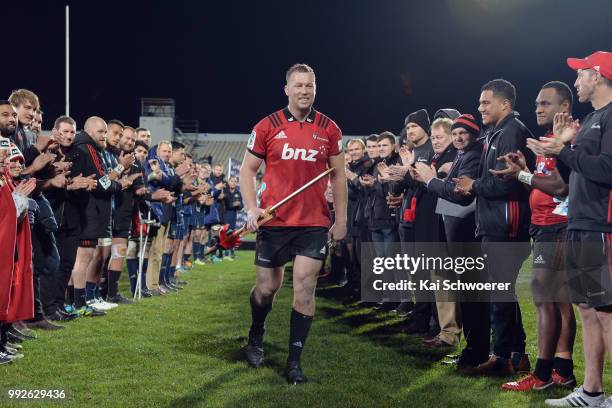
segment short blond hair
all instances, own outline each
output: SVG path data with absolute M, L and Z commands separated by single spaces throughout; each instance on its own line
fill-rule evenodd
M 365 143 L 361 139 L 357 138 L 353 139 L 350 139 L 347 143 L 347 148 L 350 147 L 351 144 L 359 144 L 362 149 L 365 149 L 366 147 Z
M 170 141 L 166 140 L 159 141 L 158 146 L 164 145 L 168 145 L 171 149 L 172 147 L 172 143 Z
M 316 77 L 313 68 L 306 64 L 302 63 L 298 63 L 293 65 L 287 70 L 286 77 L 286 82 L 289 83 L 289 80 L 292 74 L 296 72 L 303 73 L 312 73 L 315 78 L 315 82 L 316 81 Z
M 436 128 L 443 128 L 446 133 L 450 134 L 453 123 L 453 121 L 449 118 L 437 118 L 431 125 L 431 129 Z
M 9 97 L 9 102 L 15 107 L 16 107 L 27 101 L 31 103 L 36 111 L 40 111 L 40 104 L 38 96 L 33 92 L 29 90 L 25 89 L 18 89 L 13 91 Z

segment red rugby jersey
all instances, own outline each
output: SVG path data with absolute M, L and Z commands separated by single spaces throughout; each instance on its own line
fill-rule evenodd
M 554 201 L 553 197 L 534 187 L 530 194 L 531 220 L 531 224 L 542 226 L 564 223 L 567 223 L 567 217 L 553 213 L 553 210 L 557 207 L 558 203 Z M 549 176 L 551 171 L 556 168 L 561 172 L 558 161 L 555 157 L 547 157 L 538 155 L 536 158 L 536 167 L 534 173 L 535 177 L 545 177 Z M 554 137 L 551 131 L 543 136 L 546 137 Z
M 329 157 L 342 153 L 342 134 L 336 123 L 323 114 L 313 109 L 304 121 L 300 122 L 285 108 L 270 115 L 259 122 L 252 131 L 247 146 L 249 152 L 265 161 L 266 166 L 260 190 L 261 194 L 260 208 L 266 208 L 276 203 L 327 169 Z M 329 227 L 331 223 L 330 213 L 324 195 L 328 179 L 326 177 L 278 209 L 274 218 L 264 225 L 269 226 L 304 227 L 309 226 Z

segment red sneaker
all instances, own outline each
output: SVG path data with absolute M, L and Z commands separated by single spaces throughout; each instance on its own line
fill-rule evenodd
M 576 383 L 576 379 L 574 375 L 572 373 L 572 375 L 568 377 L 564 377 L 559 374 L 558 373 L 555 369 L 553 369 L 551 379 L 555 385 L 568 388 L 571 388 L 575 387 Z
M 515 391 L 529 391 L 534 390 L 538 391 L 546 389 L 554 384 L 551 378 L 548 382 L 543 381 L 536 377 L 533 373 L 529 373 L 528 375 L 522 378 L 517 381 L 505 383 L 501 385 L 502 389 L 506 390 Z

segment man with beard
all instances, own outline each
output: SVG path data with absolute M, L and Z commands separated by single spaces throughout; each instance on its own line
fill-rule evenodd
M 106 147 L 107 126 L 103 119 L 94 116 L 87 120 L 84 127 L 84 131 L 78 134 L 73 145 L 66 156 L 73 162 L 72 171 L 76 174 L 94 175 L 96 182 L 95 188 L 91 192 L 79 190 L 70 195 L 66 206 L 65 216 L 68 228 L 79 228 L 79 243 L 72 275 L 74 294 L 75 309 L 80 315 L 91 316 L 98 316 L 106 314 L 85 304 L 85 287 L 87 271 L 93 257 L 99 239 L 111 239 L 111 206 L 112 194 L 120 192 L 131 184 L 126 179 L 122 179 L 118 182 L 111 179 L 109 175 L 110 171 L 102 157 L 102 153 Z
M 87 272 L 86 295 L 86 302 L 93 307 L 102 310 L 109 310 L 117 307 L 118 303 L 114 303 L 107 300 L 109 285 L 109 279 L 107 266 L 109 258 L 111 254 L 112 240 L 111 237 L 99 239 L 92 261 L 89 265 Z M 113 119 L 108 122 L 108 130 L 106 144 L 106 148 L 102 153 L 103 158 L 109 171 L 109 178 L 112 180 L 118 180 L 132 164 L 134 159 L 131 154 L 123 154 L 120 150 L 119 143 L 125 126 L 121 121 Z M 114 220 L 116 212 L 115 209 L 116 199 L 121 192 L 117 192 L 111 196 L 111 218 Z M 134 179 L 126 176 L 123 178 L 131 183 Z M 122 297 L 126 301 L 121 303 L 126 303 L 130 301 Z
M 414 252 L 414 242 L 422 242 L 418 232 L 416 217 L 420 196 L 424 190 L 423 184 L 413 179 L 415 173 L 411 170 L 416 163 L 425 163 L 429 165 L 435 155 L 430 137 L 430 120 L 427 110 L 421 109 L 408 115 L 405 120 L 405 125 L 407 136 L 407 143 L 413 147 L 411 151 L 406 145 L 399 150 L 402 166 L 391 166 L 388 171 L 389 176 L 393 180 L 401 181 L 403 194 L 394 194 L 387 199 L 390 206 L 401 206 L 399 217 L 399 234 L 403 252 L 408 253 Z M 395 310 L 398 314 L 410 316 L 404 330 L 407 334 L 427 334 L 430 329 L 430 323 L 434 308 L 434 302 L 420 301 L 413 305 L 408 292 L 400 304 Z M 426 235 L 430 230 L 422 227 L 421 232 Z

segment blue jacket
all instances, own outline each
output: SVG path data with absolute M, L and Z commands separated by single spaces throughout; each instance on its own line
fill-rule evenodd
M 214 184 L 210 177 L 205 181 L 211 186 L 210 193 L 214 199 L 212 205 L 208 208 L 206 213 L 204 217 L 203 223 L 206 225 L 212 225 L 220 223 L 220 218 L 219 211 L 217 205 L 217 197 L 221 194 L 221 190 L 217 190 L 214 186 Z
M 144 165 L 145 175 L 147 182 L 147 186 L 150 192 L 154 192 L 162 188 L 172 192 L 180 192 L 181 186 L 181 181 L 179 177 L 175 175 L 173 169 L 161 160 L 157 155 L 157 146 L 153 146 L 149 151 Z M 172 205 L 158 202 L 152 202 L 151 207 L 152 211 L 156 218 L 162 222 L 167 222 L 167 207 Z M 158 161 L 162 175 L 161 180 L 153 180 L 149 181 L 148 176 L 153 172 L 148 161 L 154 159 Z M 180 200 L 180 194 L 178 194 L 179 198 L 178 203 Z

